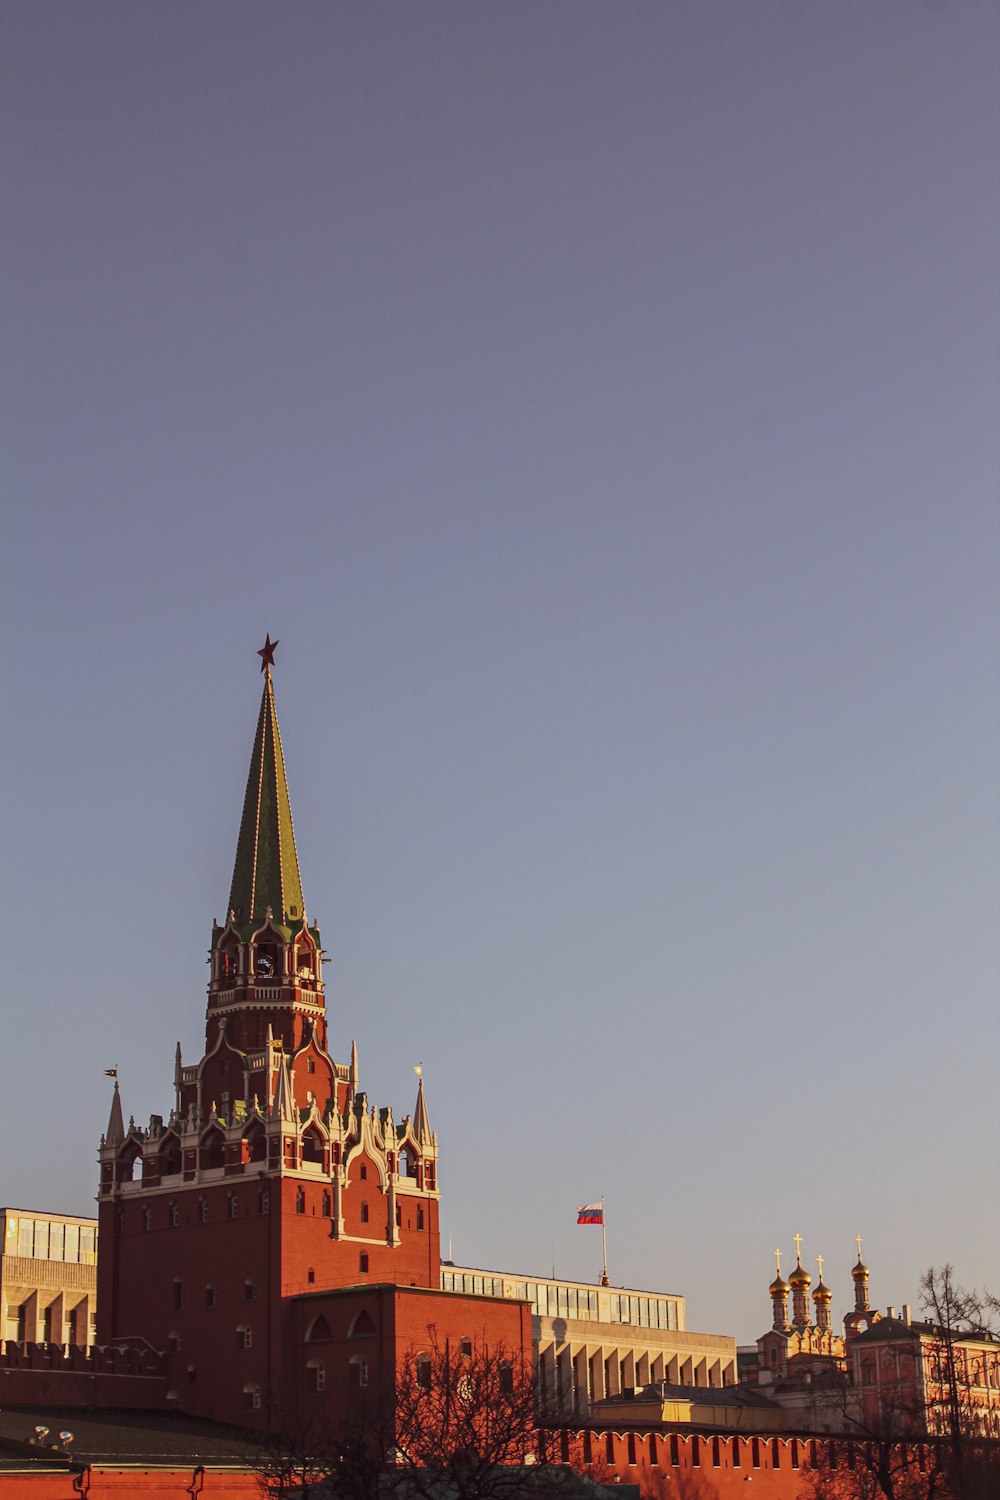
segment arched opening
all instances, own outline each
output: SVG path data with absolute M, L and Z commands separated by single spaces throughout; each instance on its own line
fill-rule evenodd
M 417 1177 L 417 1156 L 409 1146 L 400 1151 L 399 1162 L 399 1173 L 401 1177 L 413 1178 Z
M 349 1367 L 350 1375 L 350 1386 L 361 1389 L 368 1387 L 368 1362 L 366 1357 L 362 1355 L 356 1355 L 351 1358 Z
M 267 1152 L 265 1130 L 259 1122 L 250 1126 L 244 1138 L 246 1149 L 246 1154 L 248 1162 L 265 1162 Z
M 315 976 L 315 955 L 312 946 L 309 942 L 300 940 L 295 949 L 294 958 L 294 972 L 299 979 L 306 983 L 311 983 Z
M 265 981 L 270 980 L 276 980 L 280 978 L 280 961 L 277 947 L 274 942 L 265 941 L 254 945 L 253 972 L 256 979 Z
M 310 1127 L 302 1135 L 302 1162 L 322 1166 L 324 1157 L 324 1143 L 320 1132 L 314 1127 Z
M 216 977 L 221 984 L 234 984 L 238 971 L 238 946 L 234 939 L 221 947 L 217 955 Z
M 182 1153 L 179 1137 L 171 1131 L 163 1138 L 160 1149 L 159 1159 L 161 1177 L 179 1174 L 182 1169 Z
M 348 1333 L 348 1338 L 358 1338 L 375 1335 L 376 1330 L 374 1322 L 367 1310 L 361 1309 L 353 1320 Z
M 305 1342 L 309 1343 L 327 1341 L 332 1338 L 332 1333 L 327 1320 L 323 1314 L 318 1314 L 312 1321 L 307 1330 Z
M 129 1140 L 124 1145 L 119 1155 L 117 1166 L 117 1181 L 122 1182 L 132 1181 L 136 1175 L 136 1164 L 141 1161 L 142 1152 L 138 1143 L 133 1140 Z
M 225 1148 L 223 1132 L 212 1126 L 202 1137 L 199 1152 L 199 1163 L 202 1169 L 211 1169 L 223 1167 L 225 1158 Z

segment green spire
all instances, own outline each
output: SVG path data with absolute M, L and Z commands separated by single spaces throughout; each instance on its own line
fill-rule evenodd
M 303 896 L 269 662 L 264 660 L 265 682 L 247 783 L 229 904 L 238 924 L 262 922 L 270 907 L 276 924 L 298 923 L 303 917 Z

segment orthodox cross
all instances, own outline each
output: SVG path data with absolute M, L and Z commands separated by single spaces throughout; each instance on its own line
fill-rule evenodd
M 819 1278 L 822 1282 L 823 1268 L 823 1258 L 821 1254 L 816 1257 L 819 1273 Z
M 779 1248 L 776 1248 L 773 1252 L 775 1256 L 778 1276 L 780 1277 L 781 1273 L 781 1252 Z
M 860 1263 L 861 1260 L 862 1242 L 862 1238 L 859 1233 L 856 1237 L 856 1242 L 858 1253 L 858 1257 Z
M 797 1263 L 801 1265 L 801 1248 L 802 1238 L 800 1234 L 796 1233 L 793 1237 L 794 1242 L 796 1246 Z

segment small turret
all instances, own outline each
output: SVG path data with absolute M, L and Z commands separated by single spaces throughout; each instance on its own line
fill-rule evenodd
M 801 1235 L 795 1234 L 794 1239 L 796 1245 L 797 1261 L 796 1266 L 789 1278 L 793 1304 L 792 1321 L 796 1327 L 809 1327 L 811 1322 L 808 1303 L 808 1294 L 811 1283 L 811 1277 L 801 1264 Z
M 293 1122 L 295 1107 L 287 1058 L 283 1052 L 279 1054 L 271 1117 L 289 1124 Z
M 831 1311 L 832 1293 L 823 1281 L 823 1258 L 820 1254 L 817 1258 L 819 1280 L 812 1295 L 816 1308 L 816 1325 L 820 1330 L 829 1331 L 831 1327 Z
M 414 1137 L 420 1145 L 429 1144 L 432 1138 L 424 1095 L 422 1071 L 418 1075 L 418 1092 L 414 1112 L 412 1129 Z
M 773 1327 L 777 1330 L 785 1330 L 788 1326 L 788 1300 L 790 1288 L 788 1282 L 781 1276 L 781 1254 L 780 1249 L 775 1249 L 774 1253 L 777 1267 L 777 1275 L 770 1285 L 769 1292 L 772 1300 L 773 1318 Z
M 105 1137 L 105 1146 L 117 1148 L 122 1145 L 125 1139 L 125 1132 L 118 1080 L 116 1076 L 114 1083 L 114 1090 L 108 1125 Z
M 869 1311 L 869 1269 L 862 1260 L 861 1249 L 862 1240 L 859 1234 L 856 1239 L 858 1253 L 858 1259 L 851 1272 L 855 1294 L 855 1313 L 864 1313 Z

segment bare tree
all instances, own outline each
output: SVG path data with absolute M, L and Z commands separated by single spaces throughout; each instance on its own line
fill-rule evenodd
M 995 1357 L 990 1347 L 997 1342 L 995 1328 L 1000 1302 L 991 1292 L 967 1291 L 956 1284 L 952 1264 L 928 1268 L 921 1279 L 921 1304 L 928 1317 L 930 1337 L 934 1340 L 931 1350 L 931 1386 L 928 1398 L 927 1425 L 940 1436 L 946 1450 L 952 1490 L 959 1500 L 977 1500 L 980 1495 L 994 1500 L 1000 1489 L 1000 1413 L 996 1405 L 980 1407 L 974 1398 L 969 1342 L 973 1340 L 985 1345 L 979 1361 L 990 1361 L 1000 1373 L 1000 1350 Z
M 378 1500 L 384 1490 L 386 1474 L 394 1467 L 392 1399 L 375 1389 L 353 1389 L 347 1395 L 346 1401 L 333 1412 L 314 1394 L 293 1398 L 279 1397 L 272 1400 L 270 1432 L 262 1439 L 255 1437 L 256 1460 L 253 1464 L 262 1493 L 270 1497 L 295 1496 L 297 1500 L 326 1500 L 338 1496 L 346 1500 Z
M 840 1433 L 823 1439 L 818 1449 L 818 1460 L 810 1475 L 809 1488 L 816 1500 L 931 1500 L 945 1496 L 944 1469 L 938 1445 L 920 1442 L 923 1435 L 920 1397 L 911 1380 L 880 1387 L 878 1404 L 866 1408 L 845 1371 L 827 1383 L 829 1407 L 835 1412 Z
M 271 1497 L 294 1495 L 305 1500 L 318 1493 L 329 1475 L 331 1456 L 327 1417 L 315 1401 L 299 1402 L 282 1390 L 271 1399 L 269 1430 L 263 1437 L 254 1434 L 254 1458 L 252 1463 L 262 1494 Z
M 524 1486 L 524 1465 L 536 1457 L 536 1386 L 530 1363 L 517 1351 L 468 1339 L 440 1342 L 433 1336 L 424 1350 L 411 1350 L 398 1366 L 395 1397 L 395 1448 L 404 1488 L 421 1497 L 439 1497 L 443 1485 L 461 1500 L 487 1500 Z

